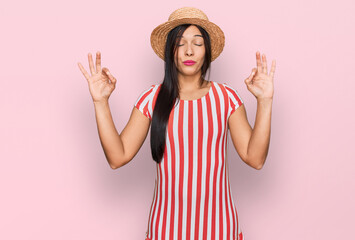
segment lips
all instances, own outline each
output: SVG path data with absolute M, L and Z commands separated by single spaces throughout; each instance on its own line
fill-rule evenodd
M 187 60 L 183 62 L 185 65 L 192 65 L 196 63 L 195 61 L 191 60 Z

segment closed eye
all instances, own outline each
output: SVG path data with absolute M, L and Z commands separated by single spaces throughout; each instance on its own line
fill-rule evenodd
M 200 46 L 204 45 L 202 44 L 196 44 L 194 45 Z M 179 44 L 181 45 L 177 45 L 179 46 L 183 46 L 185 44 Z

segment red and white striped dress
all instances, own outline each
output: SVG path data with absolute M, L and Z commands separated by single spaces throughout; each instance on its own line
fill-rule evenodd
M 161 163 L 156 165 L 157 172 L 154 193 L 150 211 L 146 236 L 146 240 L 211 240 L 246 240 L 243 236 L 232 194 L 230 185 L 226 155 L 228 125 L 227 121 L 229 117 L 243 102 L 236 90 L 224 83 L 223 84 L 211 81 L 211 86 L 209 92 L 201 98 L 193 100 L 180 100 L 171 111 L 167 127 L 165 151 Z M 135 107 L 151 120 L 155 103 L 161 84 L 155 84 L 143 92 L 136 101 Z

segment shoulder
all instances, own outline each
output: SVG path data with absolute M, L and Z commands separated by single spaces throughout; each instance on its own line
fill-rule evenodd
M 215 88 L 219 88 L 221 91 L 226 92 L 229 94 L 230 94 L 235 91 L 236 91 L 235 88 L 225 82 L 221 83 L 217 82 L 213 82 L 213 84 Z
M 236 96 L 240 97 L 237 90 L 231 85 L 225 82 L 221 83 L 215 82 L 214 83 L 215 88 L 219 88 L 223 93 L 227 93 L 228 95 L 228 97 L 238 97 Z
M 141 98 L 144 95 L 148 96 L 149 95 L 154 95 L 157 91 L 158 90 L 160 89 L 161 84 L 153 84 L 148 87 L 143 88 L 143 90 L 141 90 L 140 95 Z
M 236 92 L 236 90 L 233 86 L 229 84 L 224 82 L 224 83 L 219 84 L 226 90 L 229 95 L 234 94 L 232 93 Z
M 139 95 L 135 105 L 136 105 L 140 106 L 141 104 L 150 102 L 151 100 L 155 98 L 157 94 L 159 89 L 160 89 L 161 84 L 153 84 L 148 87 L 144 88 L 146 89 L 141 90 L 140 95 Z
M 141 92 L 141 93 L 134 104 L 137 109 L 141 111 L 144 115 L 150 119 L 151 119 L 152 114 L 157 96 L 158 91 L 160 88 L 161 84 L 154 84 L 152 85 Z
M 236 88 L 231 85 L 226 83 L 223 83 L 221 84 L 227 92 L 230 98 L 232 98 L 238 100 L 238 99 L 241 100 L 241 97 Z
M 155 84 L 149 85 L 149 87 L 147 87 L 143 88 L 145 92 L 150 91 L 156 90 L 156 89 L 160 88 L 161 84 L 157 84 L 159 83 Z
M 241 96 L 236 89 L 236 88 L 227 83 L 221 83 L 221 86 L 224 88 L 228 95 L 229 100 L 230 114 L 234 112 L 239 106 L 243 105 L 243 100 Z

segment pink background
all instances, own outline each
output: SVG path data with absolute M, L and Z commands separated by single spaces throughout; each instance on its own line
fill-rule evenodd
M 248 166 L 240 159 L 229 138 L 228 158 L 230 162 L 230 180 L 242 230 L 247 240 L 350 239 L 354 236 L 353 229 L 355 209 L 354 148 L 351 144 L 355 137 L 354 90 L 355 19 L 353 12 L 355 5 L 351 0 L 326 1 L 306 0 L 283 1 L 279 0 L 261 1 L 168 1 L 56 1 L 3 1 L 0 6 L 1 48 L 0 68 L 1 74 L 0 101 L 1 105 L 0 232 L 0 239 L 49 239 L 53 240 L 92 239 L 144 239 L 154 187 L 155 163 L 151 158 L 149 136 L 135 158 L 123 168 L 112 170 L 106 161 L 98 136 L 94 108 L 86 80 L 76 64 L 80 61 L 89 72 L 87 54 L 102 51 L 102 66 L 108 67 L 118 80 L 116 87 L 109 101 L 116 128 L 121 132 L 128 120 L 135 101 L 140 93 L 163 78 L 163 61 L 155 55 L 150 45 L 150 34 L 154 27 L 167 20 L 171 12 L 183 6 L 198 7 L 206 13 L 211 21 L 219 25 L 226 35 L 226 43 L 223 53 L 212 63 L 210 80 L 227 83 L 236 88 L 243 98 L 251 126 L 255 125 L 256 99 L 246 88 L 244 80 L 256 65 L 255 54 L 257 50 L 267 55 L 269 71 L 272 59 L 276 59 L 275 88 L 272 118 L 272 130 L 269 154 L 263 169 L 259 171 Z

